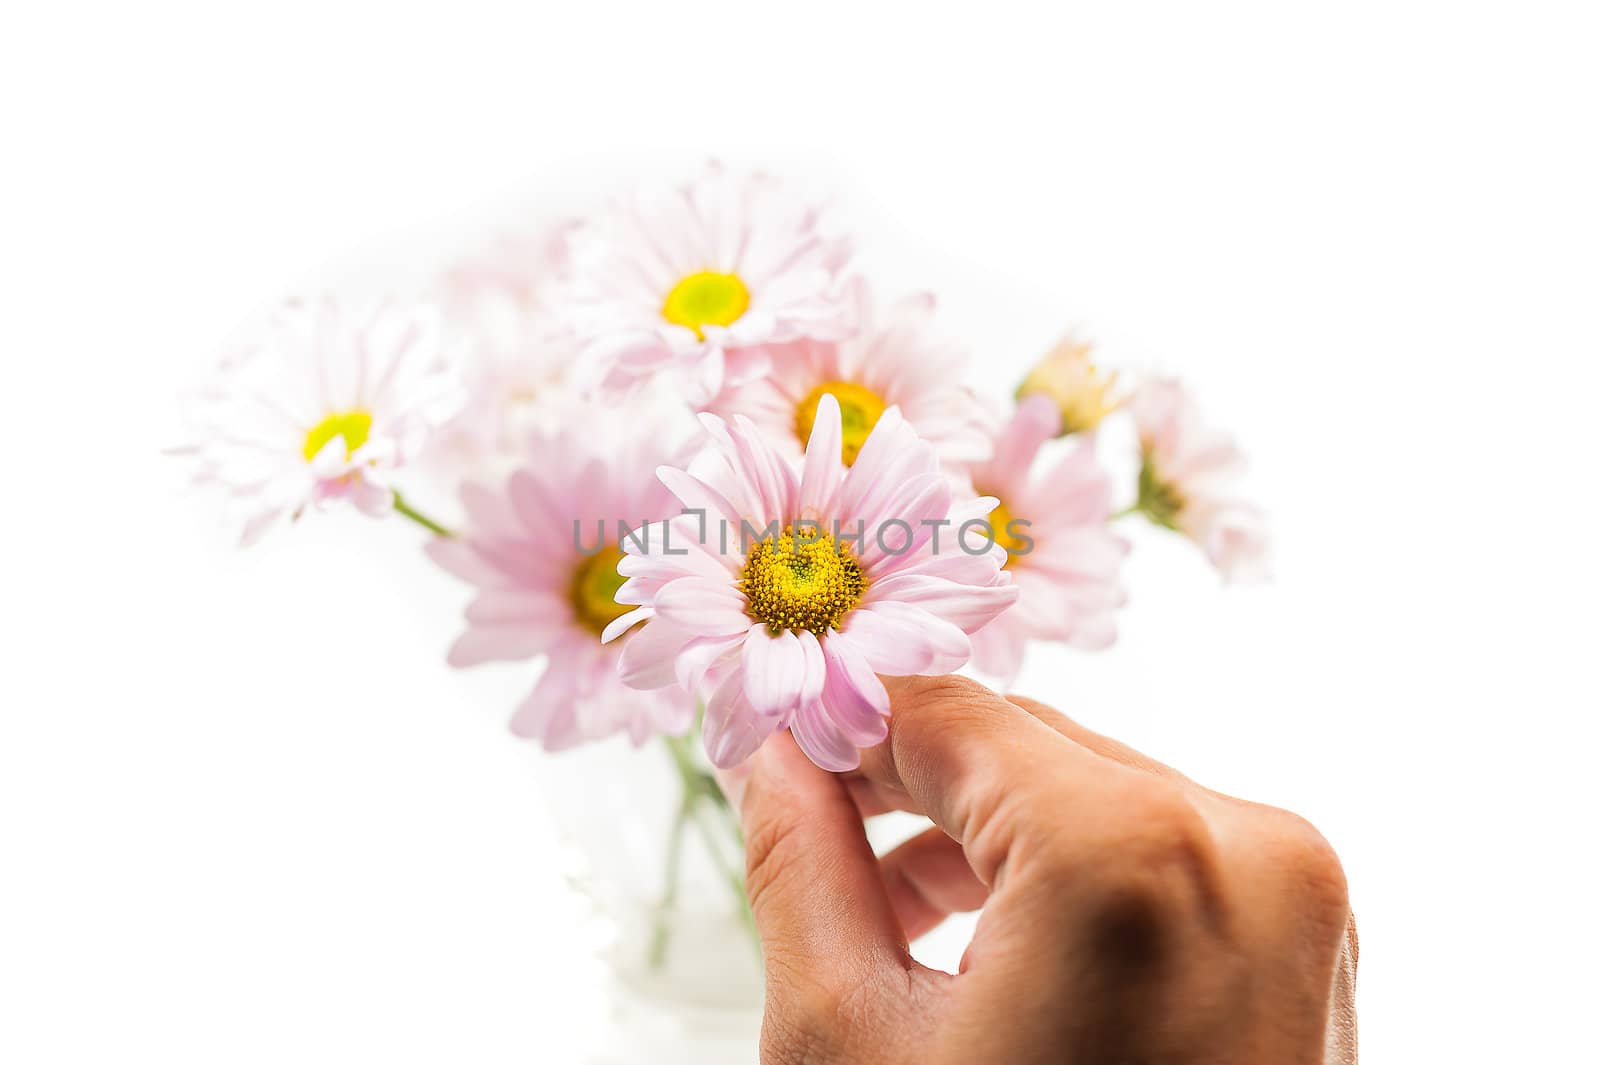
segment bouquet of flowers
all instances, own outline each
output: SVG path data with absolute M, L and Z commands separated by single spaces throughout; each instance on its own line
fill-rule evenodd
M 329 293 L 290 302 L 224 356 L 213 380 L 190 397 L 188 439 L 176 452 L 237 516 L 246 543 L 319 512 L 348 506 L 379 520 L 409 519 L 427 531 L 427 558 L 475 590 L 447 661 L 458 668 L 496 660 L 538 662 L 510 728 L 554 752 L 620 733 L 637 745 L 662 740 L 684 784 L 672 838 L 697 825 L 740 891 L 737 830 L 709 767 L 731 768 L 785 729 L 820 768 L 845 772 L 886 736 L 890 707 L 880 676 L 975 671 L 1002 684 L 1016 675 L 1030 641 L 1058 641 L 1092 651 L 1114 641 L 1128 544 L 1116 526 L 1139 518 L 1189 538 L 1229 580 L 1259 575 L 1266 559 L 1262 515 L 1232 493 L 1240 456 L 1226 436 L 1206 427 L 1185 387 L 1170 378 L 1136 380 L 1098 365 L 1090 344 L 1070 337 L 1042 358 L 1010 398 L 977 395 L 963 383 L 967 352 L 939 333 L 930 295 L 883 300 L 855 267 L 852 243 L 833 218 L 770 177 L 710 166 L 680 188 L 647 188 L 545 232 L 508 238 L 408 297 L 370 305 Z M 1118 485 L 1096 451 L 1098 429 L 1110 418 L 1131 418 L 1138 444 L 1136 484 Z M 428 516 L 408 493 L 410 477 L 459 494 L 460 516 Z

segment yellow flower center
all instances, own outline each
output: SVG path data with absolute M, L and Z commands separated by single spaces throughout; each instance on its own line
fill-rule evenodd
M 705 271 L 685 276 L 669 291 L 662 308 L 663 317 L 671 323 L 692 329 L 699 338 L 704 339 L 703 327 L 708 325 L 727 326 L 737 321 L 749 308 L 750 294 L 742 280 L 734 274 Z
M 1022 557 L 1024 547 L 1029 545 L 1027 541 L 1009 531 L 1009 527 L 1015 516 L 1004 503 L 999 503 L 986 519 L 993 530 L 995 542 L 1007 550 L 1007 567 Z
M 570 596 L 577 621 L 597 635 L 601 634 L 610 622 L 637 607 L 633 605 L 616 603 L 615 596 L 626 580 L 617 570 L 617 565 L 624 556 L 617 546 L 605 545 L 594 553 L 583 557 L 575 570 L 570 589 Z
M 747 613 L 755 620 L 765 623 L 773 633 L 806 629 L 817 635 L 839 628 L 844 617 L 858 604 L 869 583 L 846 543 L 838 543 L 823 529 L 802 524 L 798 531 L 791 524 L 775 539 L 769 538 L 753 547 L 742 570 L 740 586 L 747 600 Z
M 346 460 L 368 440 L 373 416 L 367 411 L 356 410 L 330 414 L 308 432 L 303 448 L 303 455 L 309 462 L 336 436 L 344 439 Z
M 884 400 L 871 390 L 859 384 L 843 381 L 828 381 L 817 386 L 805 397 L 796 410 L 795 431 L 802 444 L 809 442 L 820 401 L 824 395 L 833 394 L 840 407 L 842 431 L 842 460 L 847 465 L 853 465 L 863 445 L 886 408 Z

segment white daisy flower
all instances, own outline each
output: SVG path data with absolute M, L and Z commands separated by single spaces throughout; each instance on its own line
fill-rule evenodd
M 665 371 L 680 374 L 683 395 L 702 409 L 727 386 L 759 374 L 766 365 L 762 346 L 808 338 L 839 339 L 848 333 L 850 308 L 838 281 L 852 251 L 845 240 L 824 233 L 817 209 L 792 197 L 776 180 L 762 174 L 736 175 L 712 164 L 695 181 L 671 190 L 642 190 L 576 230 L 570 242 L 570 287 L 563 305 L 585 346 L 591 384 L 607 392 L 619 392 Z
M 415 459 L 433 432 L 459 409 L 464 398 L 456 373 L 441 351 L 436 314 L 426 307 L 386 303 L 364 313 L 353 313 L 325 297 L 313 304 L 291 302 L 269 320 L 261 335 L 225 359 L 213 381 L 192 396 L 189 443 L 172 451 L 192 461 L 195 482 L 221 489 L 243 514 L 243 542 L 251 543 L 280 518 L 296 519 L 307 509 L 347 501 L 371 516 L 387 514 L 396 502 L 390 478 L 397 468 Z

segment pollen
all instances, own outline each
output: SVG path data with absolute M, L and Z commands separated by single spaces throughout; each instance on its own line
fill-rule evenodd
M 371 413 L 360 410 L 352 410 L 328 415 L 308 432 L 303 447 L 303 455 L 309 463 L 325 446 L 336 437 L 344 438 L 346 460 L 368 440 L 373 419 Z
M 820 401 L 824 395 L 832 394 L 839 404 L 842 430 L 842 460 L 847 465 L 853 465 L 861 449 L 887 406 L 883 399 L 870 389 L 857 383 L 836 380 L 824 382 L 809 392 L 796 409 L 795 431 L 802 444 L 806 443 L 811 435 Z
M 570 596 L 576 621 L 599 636 L 610 622 L 636 608 L 631 604 L 616 603 L 615 596 L 626 580 L 616 569 L 624 554 L 615 546 L 607 544 L 594 553 L 583 557 L 574 572 L 570 588 Z
M 662 307 L 662 315 L 669 322 L 692 329 L 700 339 L 704 339 L 704 326 L 728 326 L 739 320 L 748 309 L 750 302 L 749 289 L 736 274 L 703 271 L 683 277 L 669 292 Z
M 802 524 L 798 530 L 791 524 L 778 537 L 764 540 L 749 551 L 739 585 L 747 600 L 747 613 L 755 620 L 765 623 L 773 634 L 785 631 L 807 630 L 818 636 L 841 626 L 841 622 L 860 601 L 869 583 L 847 543 L 838 542 L 821 528 Z

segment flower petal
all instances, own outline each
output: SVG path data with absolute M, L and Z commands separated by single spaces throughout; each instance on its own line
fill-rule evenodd
M 895 602 L 884 602 L 857 609 L 848 616 L 844 629 L 829 636 L 830 641 L 842 639 L 862 656 L 875 672 L 886 675 L 935 675 L 953 671 L 965 663 L 970 653 L 970 643 L 965 633 L 955 625 L 913 605 Z
M 822 642 L 821 648 L 826 658 L 827 674 L 822 701 L 828 716 L 856 747 L 868 747 L 882 741 L 887 736 L 887 719 L 890 708 L 889 698 L 882 682 L 856 648 L 847 641 L 838 641 L 830 637 Z
M 778 718 L 792 711 L 799 702 L 807 671 L 807 657 L 799 639 L 790 630 L 772 634 L 765 624 L 757 623 L 749 627 L 742 649 L 742 666 L 745 696 L 756 712 Z
M 653 605 L 659 617 L 694 635 L 723 636 L 745 631 L 750 625 L 750 617 L 745 613 L 745 597 L 730 583 L 697 577 L 686 577 L 672 581 L 657 595 Z
M 702 735 L 708 757 L 715 767 L 729 769 L 745 761 L 779 726 L 778 719 L 756 712 L 745 697 L 742 671 L 734 670 L 719 686 L 707 703 L 702 724 Z

